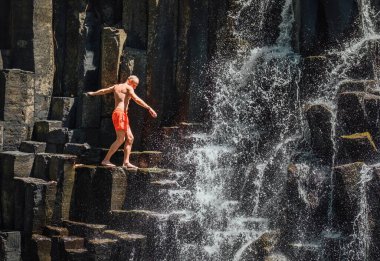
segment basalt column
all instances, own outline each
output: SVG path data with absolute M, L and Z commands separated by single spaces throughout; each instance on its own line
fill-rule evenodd
M 122 62 L 120 68 L 120 81 L 122 82 L 126 80 L 129 75 L 137 75 L 140 81 L 139 85 L 135 91 L 138 96 L 144 100 L 146 100 L 147 96 L 147 57 L 148 32 L 148 0 L 139 1 L 127 0 L 123 0 L 123 7 L 122 24 L 124 29 L 128 34 L 126 42 L 126 46 L 123 51 Z M 144 119 L 147 113 L 144 109 L 132 102 L 130 105 L 129 113 L 129 117 L 131 124 L 131 128 L 134 135 L 134 139 L 133 150 L 141 150 L 142 131 L 144 123 Z M 140 15 L 133 15 L 138 13 Z
M 208 1 L 190 0 L 186 0 L 179 3 L 179 23 L 178 55 L 176 77 L 176 84 L 179 100 L 179 110 L 176 117 L 177 121 L 201 121 L 205 112 L 206 104 L 204 99 L 206 91 L 205 85 L 205 76 L 203 70 L 207 63 L 208 45 L 208 27 L 206 26 L 208 22 Z
M 38 0 L 34 1 L 20 0 L 15 0 L 11 2 L 11 35 L 12 59 L 11 64 L 12 68 L 16 68 L 35 72 L 35 106 L 34 110 L 36 119 L 47 119 L 50 103 L 50 97 L 52 93 L 54 72 L 54 50 L 53 41 L 52 18 L 52 0 Z
M 102 32 L 101 53 L 101 88 L 109 87 L 119 82 L 119 68 L 124 44 L 127 36 L 123 29 L 118 29 L 109 27 L 105 27 Z M 114 108 L 114 99 L 113 94 L 109 94 L 102 96 L 102 116 L 101 127 L 102 137 L 106 137 L 102 141 L 102 145 L 107 147 L 113 142 L 114 138 L 113 136 L 108 134 L 114 133 L 114 132 L 111 120 L 111 115 Z
M 74 97 L 79 96 L 82 92 L 96 89 L 98 81 L 100 36 L 100 24 L 97 18 L 92 5 L 86 0 L 68 0 L 66 6 L 57 4 L 56 7 L 66 13 L 66 27 L 64 32 L 57 22 L 54 29 L 58 32 L 62 43 L 57 45 L 57 54 L 60 64 L 57 64 L 59 71 L 57 70 L 55 92 L 57 96 Z
M 35 101 L 34 80 L 34 73 L 23 71 L 15 69 L 5 70 L 0 71 L 0 120 L 4 120 L 3 129 L 3 150 L 15 150 L 23 140 L 31 139 L 31 131 L 34 121 Z
M 159 125 L 167 126 L 172 124 L 178 111 L 178 91 L 176 88 L 176 66 L 177 52 L 178 30 L 178 19 L 179 1 L 175 0 L 164 1 L 149 0 L 148 11 L 148 26 L 147 73 L 147 99 L 149 104 L 158 112 L 158 116 L 156 120 L 147 119 L 145 127 L 145 135 L 144 145 L 149 148 L 155 148 L 157 142 L 155 138 Z

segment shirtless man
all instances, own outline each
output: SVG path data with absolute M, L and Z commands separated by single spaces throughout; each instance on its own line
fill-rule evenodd
M 121 84 L 117 84 L 110 87 L 101 89 L 95 92 L 87 92 L 87 94 L 91 96 L 108 94 L 109 93 L 114 93 L 115 108 L 112 114 L 112 119 L 116 133 L 116 139 L 110 147 L 108 152 L 105 157 L 101 163 L 103 166 L 107 166 L 114 167 L 115 165 L 110 162 L 111 157 L 118 149 L 122 144 L 125 140 L 124 150 L 124 154 L 123 167 L 132 168 L 138 168 L 130 163 L 129 159 L 134 138 L 131 129 L 129 125 L 128 112 L 128 108 L 129 102 L 131 98 L 139 105 L 148 110 L 152 117 L 156 119 L 157 115 L 156 112 L 140 98 L 136 95 L 134 91 L 139 83 L 138 76 L 132 75 L 128 77 L 126 82 Z

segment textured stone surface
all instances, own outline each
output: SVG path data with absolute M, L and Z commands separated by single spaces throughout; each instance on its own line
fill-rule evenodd
M 100 122 L 101 104 L 101 100 L 99 96 L 94 97 L 88 96 L 84 94 L 81 97 L 78 101 L 77 115 L 76 122 L 77 128 L 95 128 L 95 129 L 100 127 Z
M 323 105 L 312 105 L 306 109 L 306 116 L 309 126 L 311 138 L 311 146 L 315 155 L 322 159 L 326 163 L 331 163 L 333 154 L 333 141 L 331 136 L 332 134 L 332 112 L 327 106 Z
M 102 39 L 101 50 L 102 54 L 101 65 L 101 83 L 100 87 L 103 88 L 109 87 L 119 82 L 119 68 L 124 44 L 127 36 L 123 29 L 118 29 L 110 27 L 104 27 L 102 33 Z M 114 108 L 114 99 L 113 94 L 108 94 L 102 97 L 102 116 L 110 116 Z
M 3 91 L 0 94 L 0 119 L 5 121 L 3 133 L 3 146 L 5 150 L 16 149 L 22 141 L 30 138 L 31 131 L 30 130 L 33 125 L 35 112 L 34 109 L 35 98 L 34 91 L 34 74 L 29 72 L 13 69 L 9 70 L 4 70 L 0 71 L 0 85 Z M 21 92 L 19 90 L 20 86 L 23 86 L 25 91 Z
M 16 69 L 12 69 L 8 70 L 4 70 L 0 71 L 0 87 L 4 90 L 1 94 L 2 105 L 5 107 L 1 109 L 2 114 L 1 116 L 4 121 L 11 122 L 15 122 L 19 124 L 25 124 L 29 125 L 33 124 L 34 120 L 34 90 L 33 73 Z M 20 92 L 20 86 L 23 86 L 24 91 Z
M 51 250 L 51 239 L 45 236 L 40 235 L 35 233 L 32 237 L 31 250 L 31 260 L 42 261 L 50 261 L 51 259 L 51 254 L 50 256 Z
M 46 149 L 46 144 L 45 142 L 29 141 L 23 141 L 20 146 L 19 150 L 22 152 L 38 154 L 36 153 L 44 153 Z
M 75 179 L 73 195 L 73 210 L 70 216 L 70 220 L 85 222 L 90 222 L 94 220 L 94 200 L 93 191 L 92 187 L 93 179 L 96 169 L 94 166 L 78 166 L 75 170 L 76 174 Z
M 87 239 L 91 239 L 99 237 L 103 232 L 106 228 L 106 225 L 96 224 L 84 223 L 65 220 L 64 223 L 65 226 L 68 230 L 70 235 L 72 235 L 86 238 Z
M 317 159 L 313 165 L 311 162 L 305 162 L 293 163 L 288 166 L 288 171 L 285 190 L 284 203 L 286 207 L 284 212 L 285 216 L 280 225 L 284 232 L 280 239 L 285 243 L 298 237 L 299 234 L 303 233 L 306 237 L 321 233 L 327 224 L 328 212 L 328 203 L 330 190 L 329 185 L 330 180 L 327 178 L 331 171 L 331 169 L 327 167 L 321 167 L 319 162 Z
M 108 217 L 109 211 L 118 209 L 122 209 L 126 197 L 127 179 L 127 173 L 121 168 L 116 168 L 98 167 L 95 173 L 93 178 L 92 185 L 94 201 L 94 217 L 96 222 L 103 223 L 107 221 Z
M 76 156 L 70 155 L 60 154 L 62 155 L 53 155 L 50 162 L 49 171 L 49 179 L 57 182 L 57 199 L 55 205 L 55 211 L 53 217 L 53 222 L 59 224 L 62 219 L 67 219 L 69 218 L 72 199 L 72 195 L 74 187 L 75 171 L 75 164 Z
M 62 128 L 62 122 L 60 121 L 55 121 L 45 120 L 43 121 L 38 121 L 34 123 L 33 135 L 33 139 L 36 141 L 45 142 L 47 141 L 48 134 L 49 132 L 57 129 Z
M 79 261 L 90 260 L 90 254 L 87 249 L 67 249 L 66 252 L 66 257 L 67 261 Z
M 118 249 L 117 240 L 111 239 L 107 239 L 97 238 L 88 241 L 87 246 L 91 256 L 92 260 L 105 260 L 109 259 L 114 260 L 117 254 Z
M 148 31 L 147 33 L 148 25 L 148 1 L 143 1 L 123 0 L 123 22 L 122 20 L 124 30 L 128 33 L 128 36 L 126 44 L 129 47 L 140 49 L 145 49 L 146 51 L 147 45 L 147 41 Z M 133 15 L 137 13 L 141 15 Z
M 98 81 L 99 58 L 100 34 L 100 24 L 93 9 L 88 7 L 88 2 L 84 0 L 77 1 L 72 0 L 67 1 L 66 12 L 65 42 L 63 45 L 64 54 L 61 54 L 62 67 L 63 67 L 61 76 L 63 79 L 63 83 L 60 92 L 60 96 L 71 97 L 79 96 L 84 90 L 94 88 Z
M 12 11 L 11 19 L 12 45 L 12 64 L 13 68 L 18 68 L 35 72 L 35 86 L 34 98 L 35 102 L 34 106 L 36 119 L 46 119 L 50 106 L 50 97 L 52 93 L 54 73 L 54 49 L 53 42 L 52 19 L 53 13 L 52 8 L 52 1 L 46 0 L 41 0 L 30 2 L 23 0 L 12 1 L 11 9 Z
M 2 121 L 0 121 L 0 151 L 3 151 L 4 141 L 4 122 Z
M 205 77 L 203 68 L 207 65 L 208 57 L 208 32 L 209 28 L 204 25 L 208 23 L 208 17 L 209 13 L 208 6 L 210 1 L 193 1 L 179 1 L 178 26 L 178 53 L 176 75 L 176 87 L 179 99 L 178 106 L 178 111 L 175 116 L 177 121 L 201 121 L 204 117 L 205 111 L 207 105 L 205 99 L 206 91 L 204 77 Z
M 173 121 L 174 116 L 178 110 L 178 96 L 175 84 L 175 71 L 176 67 L 175 60 L 177 56 L 178 16 L 178 12 L 179 8 L 177 0 L 173 0 L 159 3 L 153 0 L 149 1 L 148 12 L 149 10 L 148 20 L 148 41 L 147 58 L 148 62 L 147 67 L 147 103 L 151 106 L 158 112 L 158 116 L 156 120 L 152 121 L 148 117 L 148 121 L 144 126 L 144 131 L 145 139 L 144 144 L 145 148 L 155 149 L 155 136 L 159 125 L 170 125 Z
M 361 171 L 364 165 L 363 163 L 351 163 L 353 164 L 342 165 L 334 168 L 335 180 L 336 178 L 335 185 L 336 204 L 334 209 L 336 210 L 335 220 L 335 224 L 340 230 L 346 234 L 349 234 L 352 229 L 352 223 L 357 215 L 360 208 L 359 206 L 360 202 L 360 187 Z
M 131 210 L 132 209 L 142 209 L 148 204 L 147 200 L 149 197 L 147 194 L 151 188 L 150 184 L 155 181 L 163 179 L 170 177 L 170 173 L 166 170 L 158 169 L 139 169 L 136 171 L 128 170 L 127 181 L 127 193 L 128 197 L 126 197 L 125 205 L 125 209 Z
M 376 145 L 378 145 L 380 141 L 380 130 L 377 122 L 379 118 L 380 112 L 379 113 L 380 96 L 366 93 L 364 92 L 342 92 L 338 97 L 337 131 L 337 135 L 341 136 L 346 135 L 350 135 L 356 133 L 360 133 L 369 132 L 371 135 Z
M 1 191 L 1 199 L 2 227 L 8 229 L 12 229 L 14 225 L 14 182 L 13 177 L 27 177 L 30 175 L 33 164 L 34 154 L 30 154 L 16 151 L 14 152 L 4 152 L 0 153 L 0 159 Z
M 353 26 L 357 13 L 356 2 L 352 0 L 348 1 L 341 0 L 332 2 L 323 0 L 321 1 L 315 0 L 299 1 L 301 0 L 295 1 L 296 32 L 297 48 L 304 54 L 317 53 L 321 51 L 322 47 L 327 45 L 336 44 L 341 38 L 353 33 Z M 322 30 L 321 26 L 322 24 L 326 26 Z
M 24 228 L 23 232 L 26 236 L 30 236 L 34 233 L 42 233 L 43 227 L 48 224 L 52 221 L 52 217 L 54 210 L 56 198 L 56 184 L 39 179 L 31 178 L 19 178 L 25 182 L 25 197 L 24 220 Z
M 131 233 L 134 233 L 146 235 L 147 239 L 146 244 L 146 251 L 145 255 L 148 260 L 155 257 L 158 259 L 162 258 L 168 254 L 168 250 L 166 247 L 171 244 L 169 243 L 170 237 L 167 237 L 167 224 L 170 216 L 167 214 L 160 214 L 155 212 L 142 210 L 127 211 L 121 210 L 111 211 L 111 220 L 109 224 L 110 228 L 117 228 L 118 230 L 127 231 Z
M 118 251 L 117 260 L 131 259 L 140 260 L 144 260 L 145 249 L 146 245 L 146 236 L 138 234 L 134 234 L 113 230 L 106 230 L 103 234 L 104 237 L 112 239 L 118 240 Z
M 12 261 L 21 260 L 21 239 L 20 232 L 16 231 L 8 231 L 10 232 L 1 231 L 0 234 L 0 259 L 6 261 Z
M 374 142 L 370 133 L 366 132 L 364 133 L 357 133 L 350 135 L 344 135 L 339 137 L 337 145 L 339 149 L 336 157 L 338 162 L 341 164 L 356 162 L 377 163 L 380 159 L 380 154 Z
M 76 112 L 76 100 L 75 98 L 63 97 L 53 97 L 52 99 L 51 110 L 50 119 L 53 120 L 62 121 L 62 125 L 63 127 L 74 128 L 75 126 Z
M 62 227 L 58 227 L 48 225 L 43 228 L 43 235 L 48 236 L 46 237 L 61 236 L 68 236 L 68 232 L 67 228 Z
M 84 238 L 80 237 L 70 236 L 53 236 L 52 239 L 52 255 L 51 255 L 53 260 L 66 260 L 66 250 L 71 249 L 83 249 L 84 247 Z

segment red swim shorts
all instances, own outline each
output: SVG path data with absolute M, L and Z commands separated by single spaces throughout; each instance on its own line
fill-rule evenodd
M 123 131 L 127 131 L 127 130 L 129 126 L 129 121 L 128 116 L 123 110 L 119 109 L 115 109 L 112 114 L 112 120 L 115 130 L 118 131 L 122 130 Z

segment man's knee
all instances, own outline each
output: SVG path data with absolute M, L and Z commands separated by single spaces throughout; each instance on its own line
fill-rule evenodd
M 128 144 L 132 144 L 134 140 L 134 136 L 130 135 L 129 134 L 126 138 L 126 143 Z
M 120 144 L 122 144 L 125 140 L 125 138 L 123 137 L 118 136 L 116 139 L 116 142 Z

